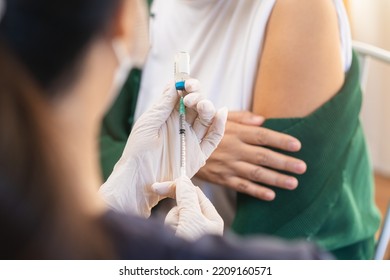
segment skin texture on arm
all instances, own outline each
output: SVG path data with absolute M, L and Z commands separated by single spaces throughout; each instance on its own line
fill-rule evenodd
M 319 107 L 333 96 L 341 87 L 344 81 L 344 73 L 341 60 L 339 32 L 337 15 L 332 1 L 326 0 L 302 0 L 298 1 L 292 0 L 277 1 L 269 21 L 255 89 L 253 104 L 253 112 L 261 114 L 267 118 L 302 117 L 306 116 Z

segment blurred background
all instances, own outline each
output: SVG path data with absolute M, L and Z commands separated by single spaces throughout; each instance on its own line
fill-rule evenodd
M 362 115 L 362 119 L 365 130 L 375 172 L 376 186 L 376 198 L 378 206 L 384 215 L 390 200 L 390 64 L 388 64 L 374 60 L 370 60 L 366 86 L 364 89 L 364 97 Z M 368 43 L 386 50 L 390 51 L 390 0 L 344 0 L 346 6 L 349 14 L 351 24 L 353 40 Z

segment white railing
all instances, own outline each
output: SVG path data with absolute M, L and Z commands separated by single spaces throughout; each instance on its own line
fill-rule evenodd
M 385 50 L 381 48 L 365 43 L 358 41 L 353 41 L 352 45 L 354 50 L 358 53 L 360 61 L 361 67 L 361 84 L 363 89 L 365 89 L 367 84 L 368 75 L 369 69 L 369 63 L 371 59 L 374 59 L 384 63 L 390 64 L 390 51 Z

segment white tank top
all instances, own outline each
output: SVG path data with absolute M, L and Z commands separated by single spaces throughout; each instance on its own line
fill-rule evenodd
M 202 91 L 215 104 L 216 108 L 227 107 L 232 111 L 243 110 L 250 110 L 254 85 L 256 78 L 266 27 L 276 0 L 154 0 L 151 10 L 150 34 L 151 48 L 143 72 L 143 76 L 135 115 L 136 119 L 155 102 L 161 94 L 167 83 L 173 79 L 173 63 L 175 54 L 179 51 L 187 51 L 191 56 L 191 76 L 199 79 L 202 85 Z M 193 181 L 203 189 L 208 197 L 212 200 L 219 212 L 223 217 L 227 226 L 231 224 L 234 214 L 235 199 L 233 192 L 226 192 L 223 187 L 218 186 L 198 180 Z M 338 14 L 340 32 L 341 54 L 345 72 L 349 69 L 352 59 L 352 48 L 348 18 L 341 0 L 333 0 Z

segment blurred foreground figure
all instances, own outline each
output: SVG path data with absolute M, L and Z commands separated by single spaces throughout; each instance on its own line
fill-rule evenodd
M 200 237 L 206 233 L 218 234 L 223 225 L 213 206 L 194 187 L 188 178 L 175 178 L 177 164 L 165 150 L 172 126 L 178 123 L 175 108 L 177 97 L 174 90 L 167 89 L 158 103 L 141 117 L 135 135 L 131 134 L 117 172 L 133 172 L 133 185 L 117 179 L 119 189 L 126 188 L 135 195 L 126 197 L 134 203 L 127 212 L 135 215 L 124 216 L 109 210 L 96 191 L 101 184 L 98 160 L 97 138 L 100 122 L 106 109 L 111 103 L 126 77 L 130 68 L 143 59 L 142 39 L 147 35 L 136 26 L 144 21 L 145 12 L 138 0 L 73 0 L 63 1 L 35 0 L 11 0 L 0 2 L 5 5 L 0 23 L 0 222 L 2 229 L 0 233 L 0 257 L 10 259 L 108 259 L 112 258 L 147 259 L 319 259 L 330 257 L 308 242 L 286 243 L 280 240 L 262 239 L 228 241 L 217 235 Z M 176 179 L 175 195 L 179 206 L 173 231 L 138 216 L 148 216 L 150 209 L 164 196 L 155 192 L 150 182 Z M 201 140 L 189 137 L 195 143 L 189 143 L 203 155 L 190 165 L 196 173 L 222 137 L 227 112 L 222 110 L 217 113 Z M 193 107 L 193 117 L 202 118 L 202 112 L 197 105 L 205 101 L 198 98 Z M 196 81 L 186 88 L 193 96 L 197 94 Z M 195 240 L 191 243 L 174 235 Z M 155 163 L 159 168 L 147 166 Z M 196 136 L 197 131 L 189 130 Z

